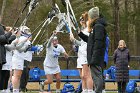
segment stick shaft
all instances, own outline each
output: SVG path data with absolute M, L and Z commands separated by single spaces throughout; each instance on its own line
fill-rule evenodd
M 33 44 L 39 35 L 46 24 L 50 19 L 51 18 L 47 19 L 44 23 L 35 37 L 32 42 L 32 44 Z

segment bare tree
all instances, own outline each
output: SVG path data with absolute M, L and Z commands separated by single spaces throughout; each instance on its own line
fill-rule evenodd
M 138 9 L 140 9 L 140 0 L 138 0 Z
M 112 35 L 110 37 L 112 38 L 111 47 L 110 45 L 111 49 L 109 49 L 113 52 L 115 49 L 115 44 L 114 46 L 115 38 L 114 40 L 115 37 L 113 32 L 109 35 Z M 114 19 L 114 0 L 110 0 L 111 10 L 111 15 L 113 19 Z M 112 31 L 114 31 L 114 27 L 113 26 Z M 113 21 L 114 21 L 114 20 L 113 20 Z
M 136 32 L 137 34 L 136 27 L 136 23 L 135 25 L 136 19 L 136 0 L 130 0 L 132 1 L 128 0 L 125 0 L 125 16 L 126 20 L 125 18 L 126 22 L 126 27 L 125 25 L 126 29 L 126 35 L 127 33 L 126 37 L 128 46 L 131 51 L 131 53 L 135 55 L 137 52 L 137 46 L 136 48 L 137 44 L 137 36 Z
M 127 43 L 129 39 L 128 28 L 128 15 L 129 17 L 128 10 L 128 0 L 125 0 L 125 19 L 127 23 L 125 24 L 126 26 L 126 37 Z
M 4 13 L 4 12 L 6 5 L 6 0 L 3 0 L 3 2 L 1 12 L 1 21 L 2 21 Z
M 114 40 L 115 49 L 117 47 L 118 43 L 118 42 L 120 39 L 120 26 L 119 21 L 120 23 L 119 19 L 120 15 L 119 17 L 119 0 L 114 0 L 114 24 L 115 24 L 114 28 L 115 32 L 114 33 L 115 39 L 114 37 L 115 42 Z
M 139 12 L 140 8 L 140 0 L 137 0 L 137 9 L 136 14 L 137 16 L 135 24 L 136 25 L 137 37 L 137 55 L 140 55 L 140 50 L 139 45 L 140 47 L 140 41 L 139 43 L 140 39 L 140 30 L 139 32 L 140 28 L 139 24 L 140 18 L 139 20 L 140 14 L 140 10 Z

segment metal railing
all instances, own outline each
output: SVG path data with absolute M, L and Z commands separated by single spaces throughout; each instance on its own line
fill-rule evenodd
M 46 56 L 40 57 L 34 56 L 32 61 L 44 61 L 45 57 Z M 136 61 L 140 62 L 140 56 L 131 56 L 130 59 L 130 61 Z M 69 56 L 69 60 L 77 60 L 77 56 Z M 67 60 L 62 56 L 61 57 L 60 55 L 59 60 Z M 111 56 L 109 56 L 109 61 L 113 61 L 113 57 Z

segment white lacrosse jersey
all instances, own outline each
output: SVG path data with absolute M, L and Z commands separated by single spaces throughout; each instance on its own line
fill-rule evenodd
M 48 48 L 46 48 L 46 56 L 44 62 L 44 66 L 53 67 L 58 67 L 59 65 L 58 61 L 58 57 L 60 54 L 65 52 L 65 50 L 63 46 L 59 44 L 58 43 L 56 48 L 51 44 L 52 45 Z
M 30 52 L 19 52 L 18 50 L 14 50 L 14 55 L 12 56 L 16 56 L 24 60 L 31 61 L 32 57 L 32 52 L 28 51 Z M 19 38 L 19 42 L 23 42 L 26 38 L 27 37 L 22 36 Z M 31 43 L 28 39 L 23 46 L 27 46 L 31 44 Z
M 81 45 L 79 47 L 78 53 L 78 57 L 82 56 L 83 57 L 87 57 L 87 43 L 82 40 L 81 41 Z M 82 31 L 85 35 L 89 36 L 88 28 L 84 28 L 86 29 L 82 29 L 84 30 Z

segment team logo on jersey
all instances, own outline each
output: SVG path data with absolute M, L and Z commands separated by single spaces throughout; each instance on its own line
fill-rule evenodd
M 53 52 L 54 58 L 58 58 L 59 54 L 60 55 L 59 51 L 53 50 Z
M 18 68 L 21 68 L 21 65 L 18 65 Z

